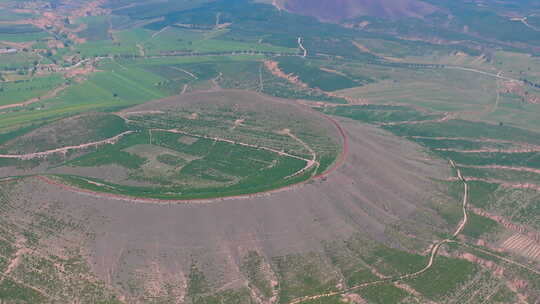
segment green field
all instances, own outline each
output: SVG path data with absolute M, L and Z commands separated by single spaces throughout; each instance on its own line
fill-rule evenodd
M 342 290 L 370 282 L 379 283 L 338 295 L 304 302 L 322 304 L 351 302 L 368 303 L 512 303 L 525 296 L 531 304 L 539 301 L 537 277 L 519 265 L 500 261 L 497 255 L 530 267 L 537 266 L 524 255 L 504 249 L 502 243 L 514 234 L 526 234 L 509 223 L 535 236 L 540 229 L 540 167 L 540 72 L 538 7 L 526 1 L 476 1 L 422 0 L 440 9 L 418 18 L 383 18 L 365 15 L 325 23 L 313 17 L 275 8 L 272 0 L 108 0 L 85 12 L 89 1 L 48 1 L 0 0 L 0 49 L 7 54 L 0 54 L 0 107 L 31 101 L 27 105 L 0 109 L 0 154 L 26 155 L 29 159 L 0 158 L 0 272 L 0 302 L 19 303 L 79 302 L 84 303 L 185 303 L 200 304 L 288 303 L 297 298 Z M 195 236 L 189 243 L 173 231 L 168 240 L 158 238 L 187 219 L 174 216 L 170 226 L 159 226 L 180 207 L 193 210 L 240 206 L 256 199 L 230 203 L 225 197 L 251 195 L 303 183 L 307 189 L 328 189 L 329 204 L 319 206 L 310 200 L 305 215 L 283 223 L 277 220 L 268 223 L 273 208 L 240 218 L 214 218 L 188 225 Z M 352 170 L 365 170 L 355 162 L 368 156 L 349 151 L 343 168 L 313 180 L 333 166 L 344 148 L 344 140 L 327 116 L 336 117 L 352 140 L 349 148 L 370 148 L 369 141 L 357 143 L 352 121 L 380 128 L 381 144 L 402 140 L 403 147 L 389 153 L 418 152 L 417 157 L 387 164 L 391 169 L 402 169 L 432 188 L 400 188 L 408 184 L 389 171 L 389 184 L 357 190 L 357 185 L 372 183 L 370 172 L 353 180 Z M 159 215 L 159 205 L 106 204 L 99 196 L 151 203 L 169 203 L 173 200 L 216 200 L 217 205 L 180 204 Z M 454 179 L 459 169 L 468 186 L 468 221 L 459 237 L 451 236 L 463 218 L 463 181 Z M 427 266 L 431 244 L 447 239 L 431 268 L 417 276 L 401 280 L 404 275 L 417 272 Z M 423 197 L 405 208 L 392 208 L 397 201 L 420 190 Z M 233 231 L 251 219 L 255 222 L 240 238 Z M 440 169 L 437 179 L 426 178 L 431 169 Z M 271 196 L 266 202 L 278 205 L 282 196 Z M 364 213 L 369 220 L 358 220 L 354 212 Z M 280 71 L 266 67 L 276 61 Z M 65 184 L 63 190 L 55 190 L 54 183 Z M 38 154 L 58 148 L 60 153 Z M 448 160 L 455 162 L 456 169 L 448 168 Z M 83 149 L 61 149 L 84 144 Z M 71 187 L 79 189 L 61 198 Z M 526 24 L 515 16 L 528 16 Z M 337 4 L 329 3 L 327 13 Z
M 63 83 L 62 77 L 58 75 L 50 75 L 52 76 L 37 77 L 33 77 L 29 79 L 13 81 L 3 82 L 0 83 L 0 92 L 2 92 L 2 99 L 0 102 L 0 106 L 12 104 L 26 101 L 30 99 L 39 97 L 54 89 Z

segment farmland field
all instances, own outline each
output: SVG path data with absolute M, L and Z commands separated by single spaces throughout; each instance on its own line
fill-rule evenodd
M 56 1 L 0 0 L 0 303 L 90 303 L 283 304 L 540 303 L 540 143 L 540 6 L 533 1 L 397 0 L 359 1 L 285 0 L 74 0 Z
M 2 143 L 2 152 L 7 155 L 29 155 L 71 147 L 63 153 L 67 159 L 58 158 L 55 152 L 43 155 L 45 163 L 54 164 L 54 172 L 69 172 L 71 168 L 80 170 L 80 175 L 60 174 L 57 177 L 79 187 L 137 197 L 179 199 L 216 197 L 258 192 L 304 181 L 317 174 L 325 172 L 338 156 L 340 151 L 334 130 L 325 130 L 330 123 L 313 112 L 302 110 L 283 101 L 239 91 L 219 91 L 205 94 L 195 93 L 182 98 L 172 98 L 127 109 L 117 114 L 93 114 L 58 120 Z M 117 180 L 113 177 L 95 177 L 85 174 L 85 168 L 115 165 L 125 168 L 129 177 L 124 180 Z M 112 142 L 85 147 L 86 143 L 98 142 L 120 136 Z M 64 128 L 70 132 L 64 132 L 64 137 L 50 135 Z M 87 150 L 81 156 L 77 149 L 80 144 L 82 150 Z M 231 106 L 235 106 L 235 111 L 230 111 Z M 289 120 L 292 114 L 296 120 Z

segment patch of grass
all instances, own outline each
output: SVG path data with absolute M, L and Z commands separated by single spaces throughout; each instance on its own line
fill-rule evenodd
M 258 303 L 252 299 L 250 294 L 248 290 L 244 288 L 236 290 L 228 290 L 221 292 L 213 294 L 213 295 L 195 298 L 193 301 L 194 304 L 253 304 Z
M 449 295 L 467 282 L 478 269 L 478 267 L 474 264 L 465 260 L 449 258 L 442 256 L 437 256 L 436 260 L 432 268 L 416 278 L 406 280 L 408 284 L 429 299 L 438 300 L 443 299 Z
M 369 286 L 362 289 L 357 292 L 370 303 L 376 304 L 399 303 L 409 294 L 407 292 L 394 286 L 390 284 L 384 284 L 386 285 Z
M 469 150 L 480 149 L 486 146 L 481 143 L 472 141 L 462 140 L 457 139 L 455 140 L 450 139 L 450 140 L 439 139 L 423 138 L 411 138 L 409 139 L 418 143 L 431 149 L 450 149 Z
M 21 285 L 8 278 L 4 278 L 0 285 L 0 299 L 13 303 L 46 303 L 46 298 L 45 298 L 37 292 L 27 287 Z
M 536 152 L 518 153 L 462 153 L 450 151 L 437 151 L 436 153 L 445 158 L 453 159 L 456 163 L 466 165 L 499 165 L 506 166 L 527 167 L 540 169 L 540 153 Z
M 411 108 L 396 106 L 358 105 L 353 106 L 340 106 L 322 109 L 322 111 L 327 114 L 341 116 L 356 120 L 370 123 L 385 122 L 395 122 L 418 121 L 434 119 L 441 117 L 442 116 L 436 114 L 430 115 L 421 113 Z
M 468 222 L 463 231 L 463 234 L 474 238 L 478 238 L 487 233 L 495 232 L 499 226 L 497 222 L 488 218 L 474 214 L 475 213 L 470 213 Z
M 287 74 L 293 74 L 298 76 L 302 82 L 306 83 L 310 88 L 318 88 L 324 91 L 334 91 L 353 87 L 361 85 L 361 81 L 352 79 L 346 76 L 321 70 L 317 65 L 312 62 L 306 60 L 298 57 L 280 57 L 278 60 L 280 69 Z
M 37 98 L 59 86 L 63 81 L 62 77 L 58 75 L 50 75 L 52 76 L 35 77 L 25 80 L 21 80 L 6 82 L 0 82 L 0 92 L 2 95 L 2 100 L 0 101 L 0 105 L 6 105 L 26 101 L 32 98 Z
M 191 297 L 194 297 L 198 295 L 204 294 L 208 292 L 210 287 L 204 273 L 200 270 L 198 265 L 192 264 L 188 278 L 188 282 L 187 295 Z
M 495 139 L 530 143 L 535 144 L 540 144 L 540 136 L 538 133 L 510 126 L 503 125 L 503 126 L 489 124 L 480 122 L 476 122 L 461 120 L 451 120 L 443 123 L 429 123 L 418 125 L 406 125 L 388 126 L 384 128 L 402 136 L 414 136 L 437 137 L 458 137 L 478 139 L 483 138 Z
M 514 303 L 517 299 L 516 294 L 509 289 L 506 285 L 501 285 L 498 290 L 491 298 L 492 303 L 497 304 L 510 303 Z
M 19 42 L 26 42 L 33 41 L 47 37 L 48 35 L 47 33 L 39 28 L 32 25 L 26 24 L 8 24 L 4 25 L 0 25 L 0 41 Z
M 262 295 L 269 299 L 272 295 L 272 288 L 271 284 L 265 276 L 263 268 L 264 258 L 255 251 L 250 251 L 244 259 L 244 261 L 241 266 L 241 270 L 245 273 L 250 283 L 260 291 Z
M 8 141 L 16 138 L 34 130 L 44 125 L 42 124 L 44 123 L 33 123 L 33 124 L 22 126 L 18 128 L 2 133 L 0 133 L 0 145 L 3 144 Z
M 499 188 L 499 184 L 492 184 L 484 182 L 478 181 L 468 181 L 469 187 L 469 200 L 471 204 L 477 207 L 485 209 L 489 208 L 490 205 L 494 199 L 493 194 Z
M 77 34 L 80 37 L 89 41 L 95 41 L 106 40 L 110 39 L 108 31 L 109 27 L 110 16 L 91 16 L 87 17 L 84 17 L 77 20 L 78 23 L 82 24 L 82 23 L 86 24 L 86 28 L 82 31 Z
M 160 154 L 162 155 L 158 155 L 156 158 L 159 162 L 172 166 L 178 167 L 179 166 L 185 165 L 187 162 L 182 158 L 174 155 L 168 154 Z
M 325 265 L 320 263 L 316 254 L 309 254 L 307 255 L 290 255 L 274 258 L 273 262 L 276 268 L 277 273 L 280 279 L 280 303 L 286 303 L 295 298 L 307 295 L 314 295 L 334 290 L 337 282 L 335 277 L 326 272 Z
M 372 252 L 369 257 L 365 258 L 366 262 L 375 267 L 382 273 L 386 275 L 392 275 L 416 272 L 425 266 L 427 258 L 423 256 L 388 247 L 383 245 L 379 245 Z
M 44 125 L 26 134 L 16 137 L 0 146 L 0 150 L 16 154 L 21 154 L 45 151 L 68 146 L 71 146 L 108 139 L 128 130 L 124 120 L 116 115 L 95 113 L 91 113 L 81 116 L 58 120 Z
M 130 153 L 122 151 L 123 149 L 136 144 L 146 143 L 148 140 L 147 134 L 143 133 L 132 134 L 127 135 L 114 145 L 105 145 L 98 147 L 96 151 L 71 160 L 66 164 L 73 166 L 92 167 L 110 164 L 117 164 L 126 168 L 133 169 L 140 168 L 146 161 L 146 159 Z

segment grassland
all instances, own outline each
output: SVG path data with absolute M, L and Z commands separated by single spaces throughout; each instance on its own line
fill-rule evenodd
M 442 69 L 397 69 L 393 67 L 375 66 L 357 67 L 363 73 L 373 75 L 372 77 L 382 80 L 370 85 L 345 91 L 342 93 L 355 97 L 361 97 L 376 103 L 403 103 L 415 106 L 419 106 L 430 110 L 443 112 L 450 111 L 482 111 L 485 106 L 495 102 L 496 92 L 496 85 L 494 80 L 478 76 L 473 73 L 467 73 Z
M 124 120 L 117 116 L 106 114 L 88 114 L 80 116 L 61 120 L 51 123 L 12 139 L 2 144 L 0 149 L 7 154 L 24 154 L 47 151 L 68 146 L 73 146 L 91 142 L 95 142 L 113 137 L 127 130 Z
M 58 75 L 50 75 L 52 76 L 34 77 L 27 79 L 4 82 L 0 83 L 0 90 L 2 93 L 2 101 L 0 102 L 0 106 L 23 102 L 35 98 L 45 95 L 47 92 L 51 91 L 63 83 L 62 77 Z
M 46 32 L 36 27 L 31 25 L 22 24 L 20 25 L 0 25 L 0 41 L 15 42 L 29 42 L 37 40 L 42 39 L 48 36 Z
M 382 126 L 386 130 L 419 144 L 434 157 L 454 160 L 464 176 L 480 180 L 468 182 L 471 206 L 532 229 L 539 229 L 538 191 L 510 187 L 525 182 L 539 184 L 538 173 L 484 166 L 499 166 L 540 169 L 538 152 L 511 152 L 528 144 L 540 145 L 538 104 L 526 103 L 524 95 L 540 94 L 534 86 L 520 87 L 523 91 L 506 92 L 511 78 L 540 83 L 538 58 L 507 49 L 478 48 L 479 38 L 450 31 L 437 34 L 463 42 L 452 45 L 403 40 L 375 32 L 396 26 L 398 34 L 432 35 L 424 26 L 371 20 L 368 29 L 360 31 L 278 11 L 270 6 L 244 1 L 175 1 L 147 2 L 124 0 L 104 5 L 113 10 L 111 15 L 79 17 L 65 27 L 86 41 L 79 43 L 53 28 L 44 31 L 28 25 L 0 25 L 0 46 L 23 42 L 16 54 L 0 54 L 0 107 L 42 96 L 63 84 L 70 85 L 58 95 L 32 104 L 0 113 L 0 153 L 30 153 L 106 139 L 129 130 L 133 132 L 113 143 L 34 160 L 2 160 L 0 170 L 25 175 L 44 175 L 51 180 L 107 196 L 125 196 L 153 199 L 202 199 L 251 194 L 304 182 L 330 168 L 340 151 L 340 142 L 331 125 L 316 113 L 254 94 L 222 91 L 218 88 L 243 89 L 285 98 L 320 101 L 320 112 Z M 378 220 L 390 214 L 392 219 L 384 222 L 377 243 L 369 237 L 324 243 L 322 252 L 266 256 L 266 243 L 227 248 L 232 253 L 257 248 L 233 261 L 247 284 L 219 291 L 216 281 L 225 275 L 206 271 L 214 261 L 198 263 L 193 255 L 181 261 L 188 266 L 184 282 L 165 285 L 163 294 L 149 296 L 147 286 L 128 279 L 120 288 L 143 302 L 171 302 L 179 298 L 175 286 L 185 284 L 187 301 L 194 303 L 253 303 L 253 291 L 266 301 L 277 295 L 281 304 L 306 295 L 314 295 L 423 269 L 427 258 L 422 252 L 434 238 L 446 237 L 462 218 L 462 182 L 443 181 L 438 184 L 449 196 L 426 199 L 427 203 L 406 218 L 385 204 L 363 203 L 358 192 L 354 204 L 342 206 L 338 213 L 347 215 L 342 228 L 358 221 L 349 213 L 356 208 Z M 92 209 L 76 221 L 62 210 L 47 210 L 59 203 L 42 205 L 30 210 L 33 200 L 12 201 L 16 196 L 2 200 L 0 227 L 6 239 L 0 241 L 0 269 L 5 270 L 18 253 L 17 239 L 38 254 L 23 254 L 22 262 L 0 285 L 0 298 L 15 302 L 49 302 L 58 296 L 90 303 L 117 303 L 107 285 L 94 278 L 85 253 L 78 250 L 97 237 L 84 229 L 96 210 Z M 448 301 L 458 303 L 470 294 L 472 301 L 485 301 L 485 290 L 493 290 L 492 302 L 513 302 L 516 292 L 504 288 L 504 279 L 491 277 L 486 269 L 461 258 L 466 249 L 446 245 L 430 270 L 405 282 L 414 291 L 389 283 L 357 290 L 358 295 L 370 303 Z M 462 235 L 463 242 L 483 240 L 492 245 L 508 228 L 491 218 L 471 213 Z M 146 242 L 146 230 L 135 238 L 119 240 L 122 264 L 168 256 L 156 248 L 156 255 L 129 248 L 131 243 Z M 522 24 L 504 21 L 500 33 L 480 24 L 480 32 L 495 39 L 523 39 L 509 34 L 509 29 L 522 29 Z M 308 87 L 302 87 L 272 74 L 264 65 L 265 60 L 277 61 L 284 73 L 294 75 Z M 308 231 L 320 221 L 332 224 L 331 219 L 315 216 L 323 207 L 310 207 Z M 25 14 L 7 14 L 0 9 L 0 22 L 30 17 Z M 309 52 L 306 58 L 299 57 L 298 36 Z M 342 299 L 335 295 L 311 303 L 336 303 Z M 341 106 L 347 97 L 370 104 Z M 12 182 L 0 191 L 1 195 L 20 190 Z M 93 223 L 94 227 L 116 222 L 105 216 Z M 171 246 L 170 257 L 189 249 Z M 69 252 L 40 251 L 44 248 L 69 248 Z M 487 25 L 501 19 L 486 13 Z M 153 275 L 136 278 L 152 285 Z M 113 282 L 124 274 L 110 271 Z M 122 260 L 123 254 L 137 256 L 134 260 Z M 133 269 L 131 273 L 149 273 L 148 269 Z M 193 93 L 199 90 L 215 91 L 209 95 Z M 317 164 L 301 172 L 310 160 Z M 167 247 L 169 240 L 154 245 Z M 162 100 L 181 93 L 183 97 Z M 68 77 L 70 71 L 85 70 Z M 266 232 L 267 226 L 253 228 Z M 336 198 L 330 205 L 342 203 Z M 475 19 L 464 19 L 478 25 Z
M 45 162 L 62 172 L 62 167 L 78 168 L 84 172 L 86 168 L 92 172 L 91 168 L 115 165 L 127 170 L 128 180 L 109 179 L 105 176 L 61 174 L 57 176 L 76 186 L 95 191 L 147 198 L 176 199 L 208 198 L 256 193 L 282 187 L 307 180 L 312 176 L 323 172 L 334 162 L 340 150 L 325 127 L 328 123 L 313 113 L 260 95 L 238 91 L 219 91 L 204 94 L 196 93 L 182 99 L 180 103 L 174 98 L 126 110 L 116 115 L 99 113 L 62 119 L 37 127 L 30 127 L 4 134 L 5 140 L 1 147 L 5 154 L 27 154 L 106 140 L 131 130 L 132 134 L 127 134 L 111 143 L 89 147 L 81 151 L 73 149 L 62 156 L 50 154 L 44 160 L 24 161 L 5 161 L 2 166 L 35 167 L 41 162 Z M 65 130 L 58 135 L 59 130 Z
M 89 274 L 90 267 L 80 252 L 80 246 L 74 244 L 86 240 L 86 236 L 82 226 L 74 223 L 74 218 L 67 214 L 59 212 L 60 205 L 39 206 L 26 204 L 14 200 L 11 190 L 17 185 L 13 183 L 1 185 L 2 189 L 2 195 L 0 201 L 2 208 L 2 218 L 0 226 L 4 238 L 0 245 L 2 253 L 2 281 L 0 285 L 0 296 L 2 300 L 12 303 L 51 303 L 62 297 L 76 297 L 85 302 L 114 302 L 114 297 L 110 289 L 99 280 Z M 54 245 L 61 246 L 63 250 L 55 252 L 47 249 Z M 32 221 L 32 225 L 20 225 L 25 221 Z
M 290 74 L 297 75 L 302 82 L 306 83 L 309 87 L 316 88 L 326 91 L 334 91 L 358 86 L 364 83 L 350 78 L 346 75 L 324 71 L 317 67 L 316 63 L 307 61 L 304 59 L 297 57 L 284 57 L 282 58 L 278 58 L 279 66 L 286 74 Z

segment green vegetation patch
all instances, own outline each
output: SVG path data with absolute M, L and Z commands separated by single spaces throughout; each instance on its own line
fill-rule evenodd
M 378 245 L 372 252 L 370 256 L 365 258 L 365 261 L 369 264 L 374 266 L 382 273 L 386 275 L 396 275 L 400 274 L 413 273 L 423 268 L 427 262 L 427 257 L 388 247 L 383 245 Z
M 540 169 L 540 153 L 536 152 L 516 153 L 500 153 L 496 152 L 488 153 L 464 153 L 449 151 L 438 151 L 437 153 L 446 158 L 453 159 L 456 163 L 464 165 L 474 165 L 478 166 L 487 165 L 497 165 L 506 166 L 525 167 L 536 168 Z
M 295 255 L 291 255 L 274 258 L 273 262 L 276 268 L 277 273 L 280 279 L 280 303 L 287 303 L 295 298 L 307 295 L 315 295 L 334 290 L 338 280 L 332 272 L 320 259 L 316 254 L 303 255 L 305 256 Z
M 495 221 L 491 219 L 471 213 L 470 212 L 468 221 L 463 231 L 463 234 L 475 238 L 479 238 L 485 234 L 494 232 L 499 228 L 499 224 Z
M 322 109 L 323 113 L 334 115 L 341 116 L 369 123 L 382 123 L 397 122 L 418 121 L 435 119 L 441 117 L 441 115 L 431 114 L 424 114 L 413 109 L 401 106 L 368 105 L 355 105 L 353 106 L 343 106 L 331 107 Z
M 264 297 L 269 298 L 273 295 L 273 289 L 270 280 L 268 280 L 267 275 L 264 271 L 264 265 L 265 261 L 263 257 L 254 251 L 250 251 L 246 256 L 240 268 L 246 275 L 251 285 L 255 287 Z
M 383 285 L 369 286 L 362 289 L 357 292 L 370 303 L 376 304 L 399 303 L 408 296 L 407 292 L 390 284 L 385 284 Z
M 469 187 L 469 199 L 472 205 L 481 208 L 485 209 L 489 208 L 493 201 L 495 200 L 494 193 L 498 190 L 499 186 L 498 184 L 493 184 L 480 181 L 468 181 Z
M 280 69 L 285 73 L 297 75 L 301 81 L 305 83 L 312 88 L 318 88 L 324 91 L 334 91 L 353 87 L 361 85 L 363 83 L 355 80 L 339 72 L 334 72 L 334 73 L 322 70 L 314 63 L 305 59 L 297 57 L 280 57 L 278 60 Z
M 385 128 L 399 135 L 406 136 L 442 137 L 461 137 L 477 139 L 486 138 L 522 142 L 526 142 L 534 144 L 540 144 L 540 134 L 530 131 L 510 126 L 503 125 L 503 126 L 484 123 L 461 120 L 450 120 L 450 121 L 439 123 L 429 123 L 418 125 L 405 125 L 387 126 Z
M 108 139 L 128 130 L 123 118 L 110 114 L 89 113 L 84 115 L 58 120 L 40 127 L 21 136 L 15 138 L 1 145 L 0 150 L 8 153 L 19 154 L 23 154 L 50 150 L 63 147 L 83 144 Z
M 131 153 L 122 150 L 136 144 L 146 143 L 149 139 L 145 133 L 133 133 L 127 135 L 121 139 L 114 145 L 104 145 L 97 148 L 94 152 L 86 154 L 68 162 L 67 164 L 72 166 L 91 167 L 106 165 L 111 164 L 116 164 L 131 169 L 140 168 L 146 161 L 146 159 Z
M 14 303 L 44 303 L 47 299 L 40 294 L 34 290 L 17 283 L 12 280 L 8 278 L 4 278 L 0 284 L 0 299 Z
M 50 75 L 52 76 L 34 77 L 29 79 L 6 82 L 0 82 L 0 92 L 2 96 L 2 100 L 0 102 L 0 106 L 26 101 L 32 98 L 37 98 L 54 89 L 63 83 L 62 77 L 58 75 Z
M 0 41 L 17 42 L 26 42 L 33 41 L 47 37 L 47 33 L 39 28 L 32 25 L 26 24 L 11 24 L 1 25 L 0 23 Z
M 471 279 L 474 274 L 478 271 L 478 267 L 474 264 L 465 260 L 449 258 L 442 256 L 437 256 L 436 260 L 432 267 L 421 275 L 415 278 L 406 280 L 411 286 L 429 299 L 438 300 L 443 299 Z
M 76 34 L 81 38 L 85 39 L 88 41 L 97 41 L 110 39 L 109 33 L 110 25 L 110 16 L 91 16 L 89 17 L 84 17 L 77 20 L 78 23 L 82 23 L 86 24 L 86 28 L 82 31 Z

